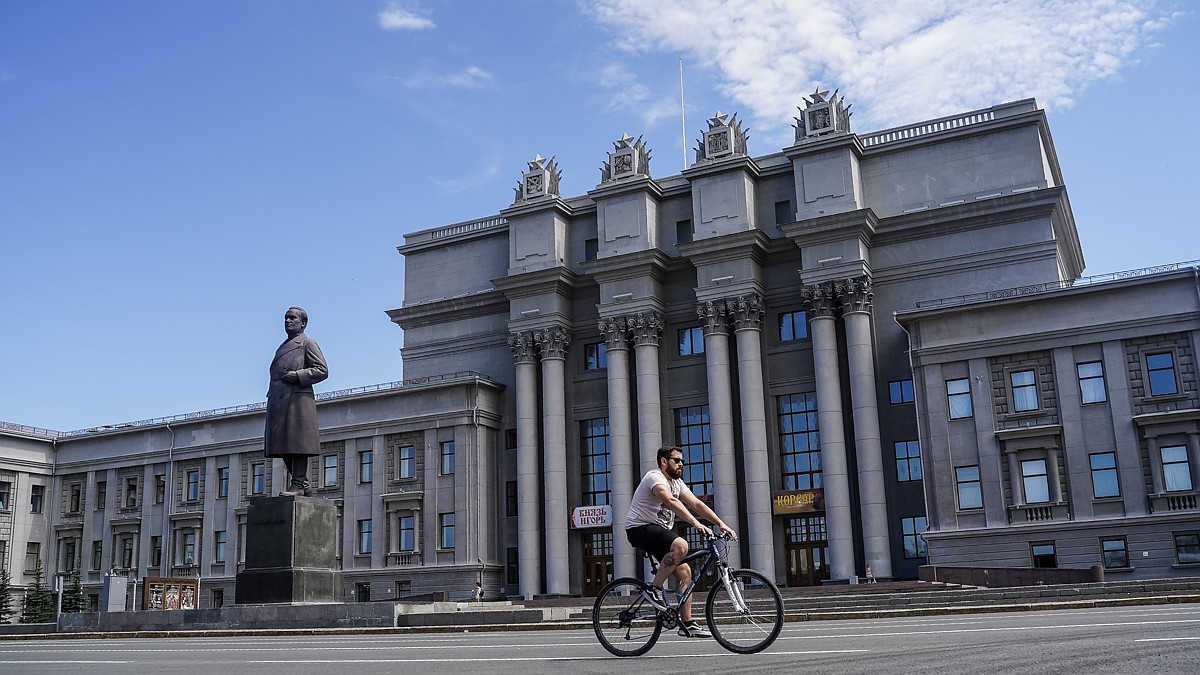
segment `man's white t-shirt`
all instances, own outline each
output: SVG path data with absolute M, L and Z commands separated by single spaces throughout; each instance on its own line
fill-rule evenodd
M 676 515 L 654 492 L 655 486 L 661 484 L 666 485 L 671 495 L 678 499 L 684 493 L 692 494 L 683 479 L 668 479 L 659 468 L 647 472 L 634 492 L 625 524 L 626 529 L 654 523 L 669 530 L 673 527 Z

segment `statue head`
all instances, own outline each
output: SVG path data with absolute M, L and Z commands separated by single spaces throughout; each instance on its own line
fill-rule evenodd
M 293 336 L 303 332 L 307 325 L 308 321 L 308 316 L 306 311 L 302 308 L 294 306 L 285 311 L 284 323 L 285 330 L 289 336 Z

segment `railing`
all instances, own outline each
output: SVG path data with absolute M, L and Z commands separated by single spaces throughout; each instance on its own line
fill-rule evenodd
M 56 438 L 62 435 L 62 432 L 25 425 L 0 421 L 0 430 L 5 430 L 35 436 L 46 438 Z
M 954 115 L 909 125 L 887 129 L 858 137 L 864 147 L 871 147 L 893 142 L 897 142 L 984 123 L 1023 112 L 1036 110 L 1032 100 L 1026 100 L 992 107 L 992 108 Z
M 495 216 L 485 219 L 458 223 L 430 231 L 430 237 L 436 239 L 488 228 L 507 223 L 505 218 L 499 216 Z
M 952 306 L 998 299 L 1010 298 L 1064 290 L 1074 287 L 1105 283 L 1151 275 L 1178 271 L 1191 268 L 1200 267 L 1200 260 L 1188 261 L 1138 269 L 1079 278 L 1074 280 L 1061 280 L 939 299 L 925 300 L 916 303 L 917 308 Z
M 106 425 L 64 432 L 46 431 L 58 438 L 74 437 L 103 432 L 158 426 L 178 422 L 186 422 L 200 419 L 265 410 L 266 403 L 255 403 L 242 405 L 110 425 Z M 491 377 L 475 371 L 459 371 L 454 373 L 403 380 L 320 393 L 315 398 L 319 401 L 327 401 L 369 393 L 398 390 L 414 386 L 476 378 L 488 381 L 494 381 Z M 0 425 L 17 427 L 21 426 L 0 422 Z

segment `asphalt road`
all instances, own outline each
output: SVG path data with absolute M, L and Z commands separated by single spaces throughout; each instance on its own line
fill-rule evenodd
M 776 643 L 763 654 L 744 656 L 727 653 L 711 640 L 687 640 L 667 631 L 646 657 L 617 659 L 600 648 L 591 631 L 466 632 L 449 634 L 393 634 L 134 639 L 0 641 L 0 674 L 81 672 L 126 675 L 196 673 L 323 675 L 357 672 L 382 673 L 596 673 L 600 674 L 660 672 L 731 673 L 981 673 L 1200 673 L 1200 605 L 1167 605 L 1117 608 L 914 618 L 788 623 Z

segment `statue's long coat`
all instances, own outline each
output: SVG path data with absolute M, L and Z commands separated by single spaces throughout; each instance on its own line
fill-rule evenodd
M 277 457 L 291 454 L 311 456 L 319 454 L 319 435 L 313 385 L 326 379 L 328 375 L 328 368 L 317 343 L 301 333 L 286 340 L 278 349 L 270 367 L 270 383 L 268 392 L 264 443 L 266 457 Z M 290 371 L 296 371 L 300 382 L 293 384 L 285 383 L 282 378 Z

